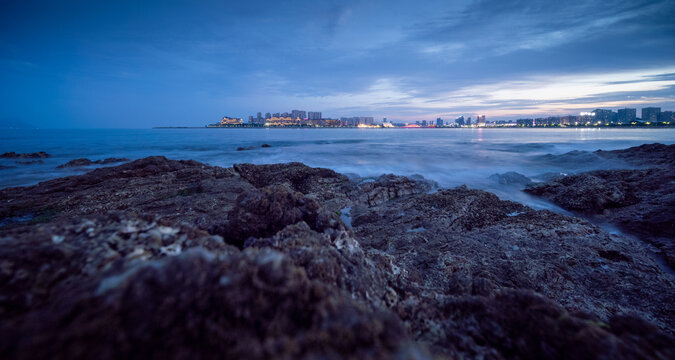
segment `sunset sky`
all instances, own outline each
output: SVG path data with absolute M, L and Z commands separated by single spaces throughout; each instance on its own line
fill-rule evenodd
M 256 112 L 282 112 L 297 109 L 323 112 L 324 116 L 371 116 L 406 121 L 486 114 L 490 120 L 549 114 L 572 114 L 597 108 L 657 106 L 675 110 L 675 1 L 528 1 L 506 0 L 468 1 L 139 1 L 0 1 L 0 126 L 71 127 L 113 127 L 198 126 L 218 121 L 223 115 L 245 117 Z

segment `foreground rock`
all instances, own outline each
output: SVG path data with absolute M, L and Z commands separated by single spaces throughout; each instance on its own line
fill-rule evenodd
M 675 211 L 675 166 L 675 146 L 653 144 L 616 151 L 602 152 L 604 157 L 624 159 L 634 164 L 654 166 L 647 169 L 615 170 L 594 171 L 556 178 L 547 182 L 530 186 L 526 191 L 532 194 L 546 198 L 566 209 L 574 211 L 617 226 L 621 229 L 653 244 L 664 257 L 671 268 L 675 268 Z
M 353 181 L 331 170 L 311 168 L 298 163 L 267 165 L 240 164 L 226 170 L 192 161 L 174 161 L 161 157 L 151 157 L 77 176 L 51 180 L 31 187 L 0 189 L 0 301 L 0 352 L 7 358 L 161 357 L 166 358 L 351 358 L 356 359 L 495 358 L 674 358 L 672 305 L 675 300 L 673 280 L 656 265 L 642 243 L 606 233 L 585 221 L 500 200 L 492 194 L 462 187 L 430 193 L 433 183 L 386 174 L 372 181 Z
M 7 152 L 0 155 L 0 158 L 14 159 L 37 158 L 48 158 L 52 156 L 42 151 L 39 152 L 33 153 L 23 153 Z

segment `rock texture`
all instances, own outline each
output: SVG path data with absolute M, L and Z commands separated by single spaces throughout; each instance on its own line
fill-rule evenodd
M 33 153 L 23 153 L 7 152 L 0 155 L 0 158 L 14 159 L 39 158 L 48 158 L 52 156 L 42 151 L 39 152 Z
M 108 158 L 101 160 L 97 160 L 93 161 L 85 158 L 81 158 L 79 159 L 75 159 L 68 162 L 64 164 L 57 166 L 57 168 L 80 167 L 95 165 L 106 165 L 116 163 L 130 161 L 125 158 Z
M 621 159 L 631 164 L 650 167 L 645 169 L 609 170 L 594 171 L 556 178 L 547 182 L 530 186 L 526 192 L 546 198 L 566 209 L 574 211 L 614 225 L 651 243 L 664 256 L 670 268 L 675 268 L 675 211 L 675 145 L 652 144 L 616 151 L 601 151 L 595 152 L 606 158 Z
M 674 320 L 675 287 L 671 277 L 659 268 L 641 242 L 607 233 L 584 220 L 529 208 L 517 203 L 499 200 L 494 194 L 462 187 L 431 192 L 435 185 L 423 179 L 384 175 L 375 179 L 351 179 L 327 169 L 311 168 L 299 163 L 267 165 L 238 164 L 228 169 L 152 156 L 115 167 L 96 169 L 86 174 L 47 181 L 31 187 L 0 189 L 0 352 L 3 358 L 166 358 L 335 359 L 554 358 L 669 359 L 675 357 Z

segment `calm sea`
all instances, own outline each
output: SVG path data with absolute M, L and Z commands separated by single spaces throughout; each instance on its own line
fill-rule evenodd
M 671 144 L 675 143 L 675 129 L 491 129 L 485 128 L 465 129 L 203 129 L 58 130 L 0 130 L 0 152 L 30 152 L 45 151 L 52 155 L 41 164 L 21 165 L 12 160 L 0 159 L 0 165 L 16 167 L 0 170 L 0 188 L 29 185 L 52 178 L 82 173 L 92 168 L 56 169 L 56 166 L 76 158 L 102 159 L 108 157 L 122 157 L 136 159 L 152 155 L 162 155 L 172 159 L 193 159 L 217 166 L 230 166 L 235 163 L 254 163 L 258 164 L 297 161 L 313 166 L 330 168 L 342 173 L 351 173 L 366 177 L 389 173 L 404 175 L 418 174 L 436 181 L 443 187 L 452 187 L 464 184 L 470 187 L 493 191 L 501 197 L 527 203 L 536 207 L 548 206 L 511 187 L 500 185 L 489 178 L 492 174 L 513 171 L 535 178 L 547 173 L 572 173 L 594 169 L 622 167 L 622 165 L 581 156 L 571 161 L 549 161 L 541 155 L 581 151 L 609 150 L 656 142 Z M 237 151 L 238 147 L 255 147 L 255 150 Z M 263 143 L 271 145 L 271 148 L 260 148 Z

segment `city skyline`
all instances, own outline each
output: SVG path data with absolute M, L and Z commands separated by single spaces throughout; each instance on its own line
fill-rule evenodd
M 26 125 L 48 127 L 103 127 L 197 126 L 221 114 L 255 114 L 261 103 L 267 108 L 319 108 L 325 117 L 356 116 L 389 117 L 393 122 L 482 114 L 489 118 L 516 119 L 525 116 L 563 115 L 597 108 L 648 107 L 675 108 L 675 3 L 668 1 L 575 1 L 558 3 L 541 0 L 524 4 L 517 1 L 429 1 L 422 5 L 408 1 L 247 2 L 243 3 L 205 1 L 196 6 L 191 2 L 123 1 L 112 3 L 73 1 L 69 2 L 27 1 L 2 3 L 0 42 L 2 47 L 0 75 L 4 90 L 0 95 L 0 126 Z

